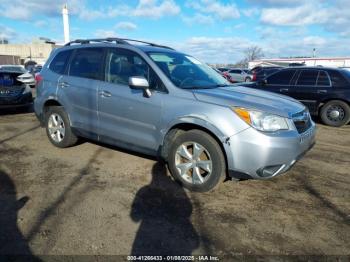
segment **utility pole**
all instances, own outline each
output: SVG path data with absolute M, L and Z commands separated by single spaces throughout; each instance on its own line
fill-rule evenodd
M 63 7 L 62 12 L 63 21 L 64 33 L 64 42 L 67 43 L 70 41 L 69 30 L 69 25 L 68 8 L 66 3 Z

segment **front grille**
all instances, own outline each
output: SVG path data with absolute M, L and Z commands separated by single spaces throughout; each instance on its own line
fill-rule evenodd
M 0 97 L 15 97 L 23 93 L 24 88 L 1 88 L 0 86 Z
M 304 110 L 300 112 L 293 115 L 292 117 L 296 128 L 299 134 L 303 133 L 309 129 L 312 125 L 311 118 L 309 113 L 308 110 Z

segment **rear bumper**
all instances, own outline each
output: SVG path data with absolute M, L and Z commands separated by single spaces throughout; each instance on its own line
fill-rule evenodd
M 229 143 L 230 144 L 229 149 L 232 156 L 228 161 L 229 176 L 241 179 L 253 178 L 256 179 L 268 179 L 285 173 L 313 147 L 315 143 L 316 126 L 313 122 L 311 126 L 306 132 L 300 134 L 296 131 L 279 132 L 281 134 L 265 134 L 254 129 L 250 128 L 230 138 Z

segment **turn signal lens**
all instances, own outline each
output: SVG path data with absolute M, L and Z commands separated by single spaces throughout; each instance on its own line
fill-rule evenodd
M 251 125 L 251 120 L 249 111 L 246 110 L 242 108 L 234 108 L 234 110 L 244 121 L 250 125 Z

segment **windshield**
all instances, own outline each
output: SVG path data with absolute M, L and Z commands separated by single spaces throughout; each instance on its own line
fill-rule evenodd
M 230 84 L 227 80 L 209 66 L 190 56 L 183 54 L 179 53 L 165 52 L 148 52 L 148 54 L 151 58 L 158 66 L 163 72 L 172 82 L 176 86 L 180 88 L 187 89 L 215 88 L 222 86 L 226 86 Z

